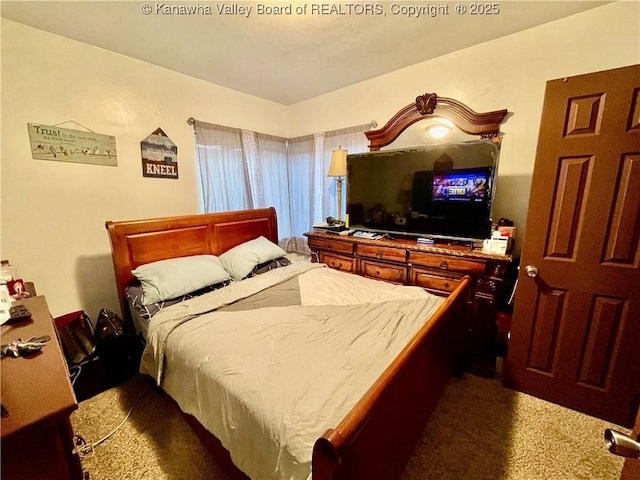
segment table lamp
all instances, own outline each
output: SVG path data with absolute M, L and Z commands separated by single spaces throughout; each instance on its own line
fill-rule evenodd
M 332 151 L 330 167 L 327 176 L 330 177 L 337 177 L 337 200 L 338 204 L 337 215 L 338 220 L 342 221 L 342 214 L 341 210 L 342 204 L 342 177 L 345 177 L 347 173 L 346 162 L 348 152 L 340 147 L 337 149 Z

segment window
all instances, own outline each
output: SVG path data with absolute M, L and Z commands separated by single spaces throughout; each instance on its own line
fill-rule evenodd
M 289 139 L 195 121 L 196 149 L 200 171 L 204 211 L 208 213 L 252 208 L 275 207 L 277 213 L 280 244 L 288 251 L 307 252 L 306 241 L 302 235 L 327 216 L 337 216 L 336 179 L 326 177 L 332 150 L 341 147 L 352 153 L 360 153 L 368 150 L 368 142 L 364 132 L 368 126 L 363 126 Z

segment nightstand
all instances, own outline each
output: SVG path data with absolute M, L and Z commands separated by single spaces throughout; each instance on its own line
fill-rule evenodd
M 21 479 L 82 479 L 82 470 L 78 456 L 73 453 L 73 432 L 69 417 L 78 406 L 70 381 L 68 369 L 46 301 L 42 295 L 18 301 L 27 307 L 32 314 L 31 320 L 0 327 L 1 342 L 5 344 L 20 338 L 25 340 L 37 336 L 49 335 L 51 339 L 39 353 L 29 358 L 3 357 L 1 361 L 1 402 L 10 415 L 1 419 L 2 480 Z

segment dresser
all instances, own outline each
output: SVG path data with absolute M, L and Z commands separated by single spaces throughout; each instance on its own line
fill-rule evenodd
M 47 335 L 51 337 L 39 353 L 29 358 L 3 357 L 1 361 L 1 400 L 9 415 L 1 419 L 2 451 L 2 479 L 76 480 L 83 477 L 79 458 L 73 452 L 73 433 L 69 415 L 78 407 L 69 378 L 67 366 L 45 298 L 38 296 L 19 301 L 28 308 L 32 315 L 30 320 L 0 327 L 1 342 L 5 344 L 20 338 L 26 340 L 32 337 Z
M 496 365 L 496 341 L 499 300 L 503 292 L 505 275 L 512 260 L 511 256 L 475 250 L 468 245 L 461 245 L 450 243 L 422 244 L 412 237 L 376 240 L 338 234 L 317 229 L 305 234 L 314 261 L 326 263 L 329 267 L 371 278 L 399 284 L 419 286 L 432 293 L 445 296 L 455 289 L 465 275 L 472 277 L 472 293 L 466 354 L 466 366 L 469 371 L 487 377 L 494 376 Z

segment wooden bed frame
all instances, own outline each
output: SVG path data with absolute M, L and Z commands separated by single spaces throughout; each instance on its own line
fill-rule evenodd
M 338 425 L 324 433 L 315 443 L 312 460 L 313 480 L 391 480 L 400 476 L 411 451 L 438 399 L 457 364 L 456 360 L 460 355 L 467 326 L 470 278 L 465 277 L 457 288 L 389 366 L 364 396 Z M 238 244 L 262 235 L 277 243 L 277 223 L 275 209 L 269 208 L 252 210 L 119 222 L 107 221 L 106 226 L 110 237 L 117 287 L 124 317 L 129 315 L 124 293 L 127 284 L 133 280 L 131 270 L 142 264 L 164 259 L 199 254 L 220 254 Z M 220 461 L 222 465 L 229 464 L 227 451 Z M 232 473 L 234 478 L 245 478 L 237 469 Z M 212 444 L 219 444 L 214 437 Z
M 262 235 L 274 243 L 278 243 L 277 222 L 275 208 L 260 209 L 230 212 L 115 222 L 107 221 L 105 225 L 109 234 L 117 288 L 123 315 L 130 318 L 124 294 L 125 289 L 134 279 L 132 270 L 143 264 L 165 259 L 203 254 L 219 255 L 237 245 Z

